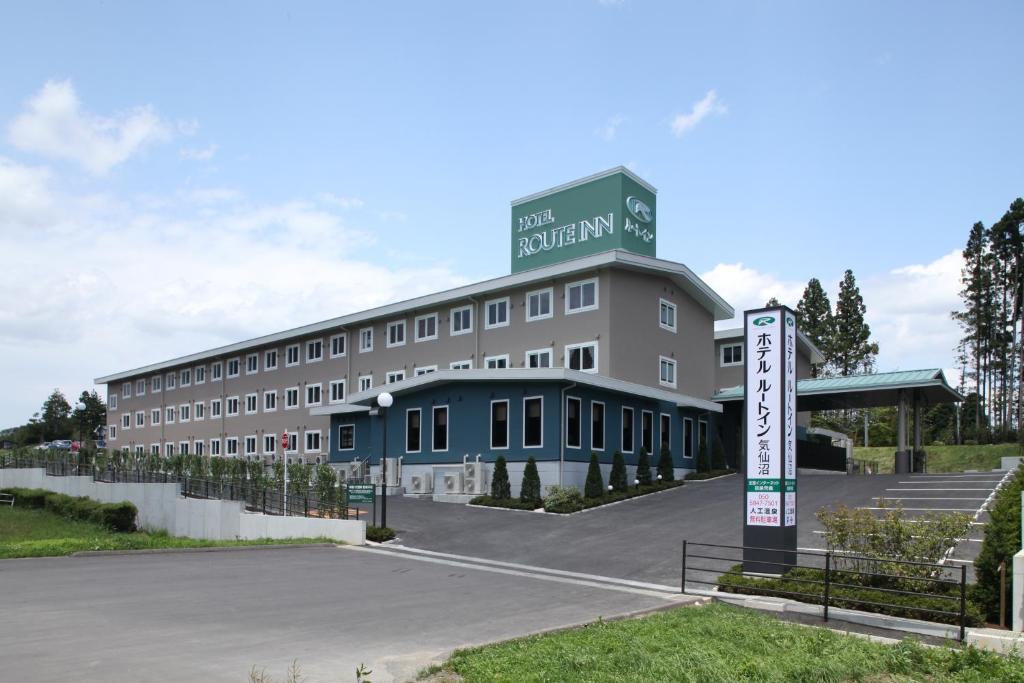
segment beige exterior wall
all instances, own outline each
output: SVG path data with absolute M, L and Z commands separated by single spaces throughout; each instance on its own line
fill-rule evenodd
M 722 361 L 722 347 L 742 343 L 744 339 L 740 336 L 735 338 L 716 340 L 714 344 L 715 351 L 714 368 L 715 376 L 714 385 L 716 391 L 742 385 L 744 381 L 743 364 L 723 366 Z M 798 343 L 797 348 L 797 379 L 804 379 L 811 376 L 811 366 L 809 356 L 804 348 Z

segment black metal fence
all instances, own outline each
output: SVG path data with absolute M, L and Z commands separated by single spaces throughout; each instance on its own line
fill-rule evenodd
M 839 607 L 950 624 L 959 627 L 959 640 L 963 643 L 968 617 L 966 594 L 966 566 L 955 567 L 939 564 L 858 556 L 843 553 L 796 551 L 684 541 L 682 545 L 681 593 L 691 584 L 709 586 L 721 592 L 782 597 L 823 606 L 823 621 L 829 621 L 829 607 Z M 751 550 L 777 557 L 796 556 L 798 562 L 770 561 L 759 555 L 757 562 L 761 565 L 772 565 L 778 568 L 778 576 L 746 573 L 742 570 L 743 550 Z

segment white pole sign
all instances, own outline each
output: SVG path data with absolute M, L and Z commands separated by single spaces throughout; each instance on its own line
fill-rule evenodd
M 796 381 L 796 320 L 794 314 L 787 310 L 784 315 L 785 325 L 785 357 L 784 378 L 785 384 L 783 388 L 785 443 L 784 481 L 785 489 L 784 526 L 796 526 Z

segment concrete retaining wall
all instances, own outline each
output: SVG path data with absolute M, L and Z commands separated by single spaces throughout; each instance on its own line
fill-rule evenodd
M 185 498 L 179 495 L 179 485 L 172 483 L 114 483 L 94 482 L 92 477 L 48 477 L 43 469 L 0 469 L 0 488 L 14 487 L 43 489 L 73 496 L 82 496 L 106 503 L 130 501 L 138 508 L 138 524 L 141 528 L 164 530 L 172 535 L 211 540 L 252 540 L 262 538 L 276 539 L 322 537 L 357 545 L 364 545 L 366 522 L 359 520 L 345 520 L 276 516 L 245 512 L 242 502 Z

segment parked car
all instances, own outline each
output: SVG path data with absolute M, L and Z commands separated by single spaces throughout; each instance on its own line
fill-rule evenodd
M 72 442 L 69 440 L 56 440 L 51 443 L 50 447 L 53 449 L 64 450 L 71 450 L 71 446 Z
M 51 443 L 49 442 L 44 442 L 35 447 L 35 450 L 47 450 L 51 448 Z

